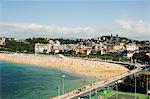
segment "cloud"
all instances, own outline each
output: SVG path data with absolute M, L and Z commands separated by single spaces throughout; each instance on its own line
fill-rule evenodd
M 149 33 L 150 29 L 150 24 L 143 22 L 143 20 L 134 21 L 132 20 L 127 19 L 129 20 L 125 19 L 121 19 L 123 20 L 117 20 L 117 22 L 121 27 L 122 28 L 129 31 L 141 34 L 145 33 L 143 34 L 150 34 L 150 31 Z
M 26 24 L 28 23 L 0 23 L 0 34 L 3 36 L 8 37 L 21 38 L 36 37 L 40 37 L 55 38 L 59 37 L 74 38 L 86 38 L 91 37 L 91 34 L 96 32 L 96 30 L 94 28 L 90 27 L 65 27 L 54 25 L 44 25 L 32 23 Z
M 85 27 L 68 27 L 53 25 L 45 25 L 33 23 L 16 23 L 0 22 L 0 37 L 4 37 L 23 38 L 29 38 L 36 37 L 53 38 L 94 38 L 92 37 L 96 38 L 99 37 L 103 35 L 108 35 L 112 34 L 114 35 L 119 34 L 119 36 L 122 36 L 127 37 L 133 39 L 146 40 L 150 40 L 150 24 L 145 22 L 142 20 L 121 19 L 120 19 L 115 21 L 116 22 L 118 26 L 116 28 L 112 27 L 102 28 L 94 28 L 89 26 Z
M 113 31 L 117 31 L 119 35 L 131 38 L 131 39 L 142 40 L 150 40 L 150 23 L 147 23 L 142 20 L 138 20 L 124 19 L 118 19 L 120 20 L 116 20 L 116 22 L 118 26 L 116 30 Z

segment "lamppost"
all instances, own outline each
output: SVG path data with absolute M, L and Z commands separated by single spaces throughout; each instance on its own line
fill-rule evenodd
M 146 77 L 146 86 L 147 96 L 149 97 L 150 90 L 149 89 L 149 78 L 150 72 L 149 71 L 144 73 Z
M 118 99 L 118 81 L 115 82 L 116 96 L 116 99 Z
M 136 99 L 136 74 L 134 74 L 135 80 L 135 99 Z
M 146 80 L 147 84 L 147 88 L 146 86 L 147 91 L 147 95 L 148 97 L 149 85 L 149 76 L 148 74 Z
M 98 81 L 97 80 L 97 76 L 95 76 L 95 81 L 96 79 L 95 83 L 96 85 Z M 96 87 L 95 92 L 97 95 L 97 89 Z
M 149 76 L 148 73 L 145 78 L 146 78 L 146 85 L 147 95 L 148 97 L 148 91 L 149 87 L 148 89 L 149 79 L 148 80 Z M 147 64 L 146 62 L 145 71 L 146 72 L 147 67 L 146 69 L 147 65 Z
M 91 99 L 91 91 L 90 89 L 89 98 L 90 99 Z
M 64 94 L 64 80 L 66 77 L 66 75 L 62 75 L 62 94 Z
M 60 94 L 60 86 L 59 84 L 57 88 L 58 92 L 58 97 Z
M 118 99 L 118 82 L 116 82 L 116 99 Z
M 109 83 L 107 86 L 107 91 L 109 92 L 110 91 L 109 88 Z

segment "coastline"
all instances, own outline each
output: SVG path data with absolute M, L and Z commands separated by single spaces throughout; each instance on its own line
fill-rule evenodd
M 123 73 L 128 71 L 128 69 L 122 66 L 122 65 L 110 63 L 104 62 L 92 61 L 88 60 L 78 59 L 67 57 L 60 57 L 49 55 L 44 55 L 26 54 L 18 54 L 20 53 L 14 54 L 10 54 L 0 53 L 0 60 L 5 61 L 11 62 L 15 63 L 28 64 L 40 65 L 48 67 L 58 68 L 65 71 L 74 73 L 78 75 L 88 76 L 92 77 L 101 78 L 107 78 L 115 76 Z

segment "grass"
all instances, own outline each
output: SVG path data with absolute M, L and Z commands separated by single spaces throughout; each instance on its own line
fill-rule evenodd
M 116 99 L 116 96 L 118 96 L 118 99 L 135 99 L 135 93 L 124 92 L 120 92 L 112 91 L 104 96 L 106 97 L 104 98 L 109 99 Z M 142 94 L 136 93 L 136 99 L 148 99 L 148 97 L 144 94 Z
M 117 96 L 118 98 L 119 99 L 135 99 L 135 94 L 133 93 L 125 92 L 121 92 L 112 91 L 108 92 L 100 92 L 96 95 L 91 98 L 92 99 L 98 99 L 99 96 L 102 96 L 102 99 L 116 99 Z M 137 93 L 136 95 L 136 99 L 148 99 L 148 98 L 145 94 L 141 94 Z

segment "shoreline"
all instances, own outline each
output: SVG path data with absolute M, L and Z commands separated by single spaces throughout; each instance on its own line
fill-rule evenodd
M 46 66 L 34 64 L 29 64 L 17 63 L 8 61 L 0 60 L 0 64 L 1 62 L 4 63 L 10 63 L 15 64 L 26 65 L 28 65 L 24 67 L 32 67 L 36 68 L 36 67 L 40 68 L 53 69 L 58 71 L 62 73 L 63 76 L 63 74 L 77 77 L 80 77 L 84 79 L 90 79 L 94 81 L 96 79 L 96 81 L 99 80 L 104 80 L 105 78 L 93 78 L 93 76 L 82 75 L 66 70 L 61 68 L 55 67 Z
M 123 73 L 128 71 L 128 69 L 123 66 L 119 64 L 108 63 L 106 62 L 101 62 L 88 60 L 78 59 L 67 57 L 60 57 L 49 55 L 48 55 L 24 54 L 16 53 L 18 54 L 10 54 L 0 53 L 0 60 L 5 61 L 6 61 L 14 63 L 37 65 L 41 66 L 57 68 L 66 72 L 75 74 L 80 75 L 99 78 L 109 78 L 115 76 L 116 76 Z

